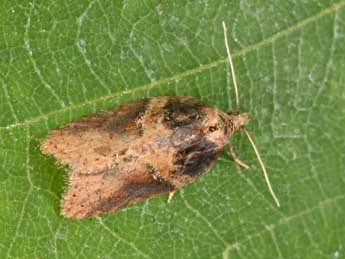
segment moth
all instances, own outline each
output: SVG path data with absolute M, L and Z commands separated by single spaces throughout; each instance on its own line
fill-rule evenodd
M 91 116 L 80 119 L 50 133 L 48 137 L 42 142 L 41 148 L 42 154 L 53 155 L 61 164 L 69 166 L 68 187 L 63 196 L 61 206 L 61 214 L 68 218 L 82 219 L 110 212 L 114 212 L 146 199 L 168 193 L 170 202 L 174 192 L 191 183 L 210 170 L 222 152 L 224 148 L 228 148 L 236 163 L 248 169 L 245 163 L 238 159 L 229 141 L 234 133 L 241 130 L 246 134 L 253 147 L 262 168 L 271 193 L 279 207 L 279 202 L 274 193 L 269 182 L 264 164 L 254 143 L 245 126 L 250 116 L 246 113 L 240 113 L 239 98 L 233 64 L 227 40 L 227 29 L 223 21 L 225 44 L 234 82 L 237 104 L 237 110 L 233 113 L 226 113 L 205 104 L 191 97 L 177 96 L 167 96 L 147 98 L 128 103 L 114 109 L 104 111 Z

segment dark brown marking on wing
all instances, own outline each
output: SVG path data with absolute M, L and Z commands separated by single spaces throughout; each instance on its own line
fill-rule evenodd
M 117 167 L 113 167 L 115 168 L 112 168 L 96 172 L 92 172 L 84 173 L 86 172 L 81 173 L 77 173 L 73 172 L 74 176 L 81 177 L 85 178 L 86 179 L 91 176 L 96 176 L 101 175 L 103 179 L 106 179 L 110 177 L 115 177 L 120 171 Z M 76 188 L 75 186 L 72 188 Z
M 106 112 L 99 112 L 93 115 L 94 116 L 84 117 L 63 127 L 59 130 L 59 134 L 61 135 L 66 131 L 76 134 L 79 133 L 90 131 L 90 129 L 95 130 L 96 130 L 103 127 L 104 123 L 106 123 L 109 118 L 109 115 L 114 113 L 114 109 Z
M 179 146 L 176 154 L 175 163 L 181 167 L 176 173 L 181 175 L 186 174 L 192 176 L 198 176 L 207 171 L 207 170 L 217 159 L 220 153 L 220 150 L 216 144 L 210 141 L 205 137 L 198 138 L 191 141 L 187 141 L 183 143 Z
M 99 171 L 95 172 L 91 172 L 85 173 L 86 172 L 78 173 L 74 172 L 74 175 L 79 177 L 83 177 L 96 176 L 104 174 L 104 171 Z
M 116 177 L 117 175 L 120 171 L 117 167 L 113 168 L 112 168 L 102 172 L 103 174 L 102 179 L 105 180 L 109 180 L 108 178 Z
M 175 98 L 170 98 L 169 100 L 163 108 L 164 116 L 164 123 L 168 128 L 175 129 L 181 127 L 187 126 L 191 126 L 194 124 L 199 123 L 204 120 L 205 115 L 202 111 L 204 104 L 194 99 L 190 98 L 185 99 Z
M 135 155 L 123 155 L 121 158 L 121 160 L 125 163 L 134 163 L 137 159 L 138 161 L 139 156 Z
M 175 186 L 166 181 L 157 181 L 152 178 L 152 182 L 147 180 L 142 182 L 131 182 L 124 185 L 121 189 L 117 191 L 111 196 L 101 201 L 100 202 L 97 207 L 92 209 L 88 214 L 88 216 L 92 216 L 112 211 L 116 211 L 143 200 L 152 197 L 157 196 L 175 190 Z
M 143 116 L 145 112 L 150 101 L 150 99 L 143 99 L 136 102 L 121 106 L 117 109 L 111 121 L 109 121 L 105 127 L 105 131 L 106 130 L 113 133 L 122 135 L 123 134 L 133 134 L 141 136 L 143 135 L 143 131 L 142 124 L 139 122 Z
M 110 154 L 111 152 L 111 148 L 107 146 L 102 146 L 94 148 L 94 151 L 99 154 L 103 156 L 106 156 Z

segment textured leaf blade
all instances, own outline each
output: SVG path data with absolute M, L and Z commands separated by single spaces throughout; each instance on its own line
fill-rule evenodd
M 344 92 L 345 50 L 344 39 L 345 1 L 320 1 L 307 4 L 277 1 L 259 5 L 253 2 L 227 3 L 218 1 L 186 2 L 163 4 L 153 1 L 138 3 L 125 3 L 106 1 L 74 2 L 54 1 L 17 5 L 10 1 L 5 1 L 0 11 L 0 86 L 0 221 L 4 229 L 0 235 L 0 258 L 135 258 L 220 258 L 272 258 L 344 258 L 344 160 Z M 65 184 L 66 170 L 56 165 L 53 159 L 40 155 L 39 144 L 49 131 L 84 115 L 146 96 L 173 95 L 191 95 L 225 111 L 233 107 L 234 94 L 227 67 L 221 24 L 223 19 L 230 28 L 230 41 L 233 51 L 243 110 L 250 112 L 252 119 L 249 127 L 263 155 L 275 189 L 282 204 L 282 209 L 276 208 L 270 196 L 248 141 L 243 136 L 236 136 L 233 142 L 241 158 L 253 166 L 250 171 L 241 171 L 225 153 L 210 173 L 177 194 L 172 204 L 166 204 L 166 197 L 150 200 L 118 213 L 89 220 L 73 221 L 59 217 L 59 203 Z

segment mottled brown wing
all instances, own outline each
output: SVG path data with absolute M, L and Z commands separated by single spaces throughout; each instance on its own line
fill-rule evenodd
M 79 120 L 69 124 L 58 130 L 51 132 L 46 140 L 45 139 L 41 146 L 42 153 L 54 156 L 61 163 L 69 166 L 74 173 L 80 173 L 85 174 L 101 172 L 105 170 L 113 163 L 114 157 L 128 148 L 128 144 L 141 136 L 140 122 L 136 119 L 144 114 L 150 99 L 144 99 L 121 106 L 118 108 L 99 113 L 93 116 L 83 118 Z
M 80 219 L 94 216 L 105 213 L 113 212 L 146 199 L 166 193 L 174 190 L 174 186 L 165 181 L 154 179 L 148 169 L 142 166 L 136 166 L 136 169 L 131 171 L 112 169 L 96 174 L 90 175 L 72 173 L 69 180 L 70 185 L 64 197 L 62 204 L 62 215 L 66 217 Z
M 76 218 L 83 218 L 117 210 L 144 199 L 166 193 L 174 189 L 172 185 L 160 178 L 155 176 L 149 161 L 158 157 L 154 153 L 159 152 L 159 147 L 151 154 L 142 150 L 146 145 L 142 130 L 142 120 L 148 105 L 151 99 L 144 99 L 139 101 L 127 104 L 115 109 L 104 112 L 73 122 L 58 130 L 51 132 L 49 136 L 42 144 L 41 149 L 44 154 L 54 155 L 60 163 L 68 165 L 70 169 L 69 178 L 69 185 L 62 201 L 62 214 L 67 217 Z M 166 137 L 161 134 L 162 138 Z

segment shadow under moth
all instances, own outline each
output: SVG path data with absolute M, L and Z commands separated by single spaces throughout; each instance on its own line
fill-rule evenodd
M 237 131 L 242 130 L 248 137 L 254 149 L 264 173 L 269 189 L 278 206 L 280 205 L 270 185 L 264 165 L 256 147 L 245 126 L 249 119 L 248 114 L 239 112 L 239 102 L 237 86 L 230 51 L 228 46 L 225 23 L 224 28 L 225 43 L 232 72 L 236 95 L 237 109 L 235 113 L 225 113 L 215 108 L 210 107 L 192 97 L 174 96 L 167 96 L 148 98 L 125 104 L 117 108 L 101 112 L 78 120 L 50 133 L 41 145 L 41 149 L 44 154 L 53 155 L 60 163 L 69 167 L 68 187 L 62 200 L 61 213 L 64 217 L 80 219 L 116 211 L 146 199 L 160 195 L 169 193 L 169 202 L 175 191 L 194 181 L 203 174 L 209 171 L 225 147 L 227 146 L 236 163 L 248 169 L 245 163 L 239 160 L 229 142 L 232 135 Z

